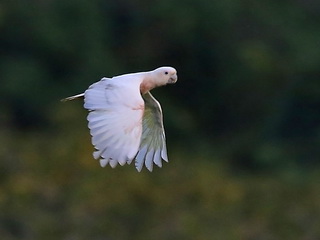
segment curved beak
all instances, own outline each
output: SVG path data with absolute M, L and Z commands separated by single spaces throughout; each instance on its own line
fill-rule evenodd
M 168 84 L 172 84 L 176 83 L 178 78 L 177 75 L 178 74 L 175 74 L 171 76 L 168 82 Z

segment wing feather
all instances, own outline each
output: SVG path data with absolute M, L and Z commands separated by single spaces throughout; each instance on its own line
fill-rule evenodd
M 163 122 L 162 112 L 161 107 L 158 101 L 152 96 L 150 92 L 148 92 L 142 96 L 145 102 L 145 109 L 143 117 L 143 128 L 140 146 L 139 149 L 140 149 L 136 157 L 135 161 L 135 165 L 138 171 L 142 171 L 141 170 L 144 164 L 148 170 L 151 171 L 153 170 L 153 163 L 162 168 L 162 160 L 168 161 L 167 154 L 164 129 Z
M 160 149 L 158 149 L 155 151 L 154 158 L 154 162 L 158 167 L 162 167 L 162 163 L 160 153 Z
M 151 171 L 153 170 L 153 163 L 154 155 L 154 151 L 153 149 L 149 149 L 149 150 L 146 155 L 145 160 L 146 158 L 145 163 L 145 165 L 148 170 Z
M 140 93 L 140 83 L 139 79 L 129 78 L 117 79 L 118 80 L 104 78 L 100 81 L 90 86 L 85 93 L 85 100 L 84 107 L 90 111 L 88 117 L 88 125 L 92 139 L 92 143 L 96 150 L 93 154 L 95 159 L 100 159 L 100 165 L 103 167 L 108 164 L 114 168 L 118 163 L 122 165 L 133 160 L 138 151 L 142 132 L 142 120 L 144 108 L 144 103 Z
M 141 147 L 140 148 L 138 154 L 136 157 L 135 165 L 137 170 L 140 172 L 142 169 L 144 162 L 145 157 L 148 149 L 146 145 L 145 145 Z

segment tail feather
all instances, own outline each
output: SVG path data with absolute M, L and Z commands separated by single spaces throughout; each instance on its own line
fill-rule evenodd
M 71 96 L 60 100 L 63 102 L 70 101 L 75 99 L 84 97 L 84 93 L 80 93 L 82 94 L 78 94 L 73 96 Z

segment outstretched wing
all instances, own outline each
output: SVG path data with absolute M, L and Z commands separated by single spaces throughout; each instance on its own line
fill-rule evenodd
M 168 161 L 166 146 L 164 129 L 163 122 L 162 112 L 161 107 L 158 101 L 152 96 L 150 92 L 148 92 L 142 96 L 145 102 L 145 109 L 143 117 L 143 129 L 141 141 L 138 153 L 135 160 L 135 165 L 138 171 L 142 171 L 141 170 L 144 164 L 148 170 L 151 171 L 153 170 L 153 163 L 162 168 L 162 158 L 164 161 Z
M 90 111 L 88 117 L 88 125 L 92 139 L 92 143 L 97 150 L 93 155 L 95 159 L 100 159 L 100 163 L 103 168 L 109 163 L 112 168 L 118 164 L 123 165 L 128 162 L 131 162 L 138 152 L 142 131 L 142 121 L 144 109 L 144 102 L 139 91 L 140 82 L 130 78 L 118 79 L 116 80 L 112 79 L 104 78 L 92 85 L 85 92 L 84 107 Z

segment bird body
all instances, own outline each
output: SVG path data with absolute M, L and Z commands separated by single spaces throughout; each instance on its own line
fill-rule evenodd
M 175 69 L 171 67 L 161 67 L 149 72 L 133 73 L 116 76 L 112 78 L 102 78 L 100 81 L 93 84 L 83 93 L 63 99 L 63 101 L 74 100 L 74 99 L 84 97 L 84 106 L 89 112 L 87 119 L 93 144 L 96 150 L 93 155 L 95 159 L 99 159 L 102 167 L 108 164 L 113 168 L 119 163 L 120 165 L 129 164 L 135 159 L 135 165 L 138 171 L 142 170 L 144 164 L 149 171 L 153 171 L 153 164 L 162 167 L 162 160 L 168 161 L 166 147 L 162 113 L 161 107 L 158 101 L 152 96 L 150 92 L 153 88 L 177 82 L 177 73 Z

